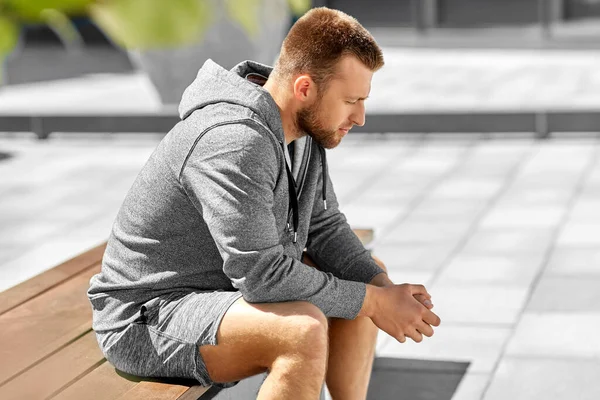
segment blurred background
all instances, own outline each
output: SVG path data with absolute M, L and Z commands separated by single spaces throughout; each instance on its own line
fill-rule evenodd
M 228 68 L 247 58 L 272 65 L 282 41 L 293 22 L 311 7 L 326 6 L 347 12 L 369 29 L 383 49 L 387 66 L 375 74 L 364 128 L 355 128 L 339 147 L 329 152 L 331 174 L 342 209 L 353 227 L 375 229 L 374 252 L 388 264 L 393 281 L 426 284 L 443 323 L 432 339 L 400 345 L 383 333 L 379 337 L 376 366 L 370 389 L 369 399 L 600 399 L 600 336 L 594 334 L 600 326 L 600 172 L 598 140 L 600 135 L 600 0 L 275 0 L 0 0 L 0 291 L 4 291 L 106 240 L 123 197 L 154 148 L 178 119 L 176 110 L 181 94 L 208 57 Z

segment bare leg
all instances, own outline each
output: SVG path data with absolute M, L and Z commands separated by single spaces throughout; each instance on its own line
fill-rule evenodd
M 329 336 L 330 340 L 330 347 L 328 367 L 326 378 L 327 387 L 334 400 L 343 399 L 358 399 L 362 400 L 366 399 L 374 357 L 378 329 L 368 317 L 360 317 L 353 320 L 348 320 L 333 318 L 331 319 Z
M 330 318 L 329 333 L 329 357 L 326 381 L 328 389 L 334 400 L 362 400 L 366 399 L 374 357 L 377 335 L 379 330 L 368 317 L 359 317 L 353 320 L 348 320 L 336 318 Z M 303 263 L 318 268 L 313 260 L 305 253 Z M 381 262 L 380 266 L 386 270 Z
M 199 350 L 212 380 L 216 382 L 229 382 L 239 380 L 267 371 L 270 373 L 259 391 L 258 399 L 277 399 L 288 398 L 317 400 L 324 381 L 328 354 L 328 321 L 324 314 L 315 306 L 307 302 L 294 302 L 259 304 L 249 304 L 240 298 L 229 308 L 219 327 L 216 346 L 207 345 L 201 346 Z
M 357 399 L 363 400 L 367 398 L 367 392 L 375 355 L 375 346 L 378 329 L 369 318 L 360 317 L 353 320 L 348 320 L 332 318 L 329 330 L 329 360 L 326 381 L 329 392 L 334 400 L 343 399 Z

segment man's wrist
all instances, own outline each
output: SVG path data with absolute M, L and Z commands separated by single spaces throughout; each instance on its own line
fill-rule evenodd
M 377 310 L 378 298 L 381 292 L 381 288 L 370 284 L 366 284 L 366 291 L 364 299 L 363 304 L 359 312 L 358 316 L 372 317 Z
M 394 284 L 389 278 L 387 274 L 388 273 L 383 272 L 378 274 L 374 277 L 372 279 L 369 283 L 371 285 L 382 287 L 389 286 Z

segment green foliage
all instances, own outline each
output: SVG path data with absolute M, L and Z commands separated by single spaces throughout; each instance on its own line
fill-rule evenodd
M 259 18 L 258 13 L 263 0 L 225 0 L 227 12 L 231 19 L 238 23 L 245 31 L 250 36 L 256 36 L 259 31 Z
M 61 38 L 66 43 L 68 42 L 73 43 L 80 41 L 80 37 L 78 32 L 67 15 L 55 9 L 46 9 L 41 12 L 41 16 L 44 20 Z
M 24 23 L 46 23 L 66 42 L 75 42 L 79 37 L 69 18 L 71 16 L 89 15 L 94 21 L 116 44 L 129 49 L 147 49 L 177 46 L 201 40 L 204 33 L 218 16 L 214 6 L 215 2 L 224 2 L 226 14 L 250 36 L 257 35 L 260 27 L 259 11 L 264 0 L 0 0 L 0 58 L 11 51 L 17 42 L 20 25 Z M 286 0 L 294 15 L 299 16 L 311 8 L 311 0 Z
M 65 14 L 75 16 L 87 15 L 87 7 L 95 0 L 0 0 L 0 14 L 4 13 L 10 15 L 26 23 L 41 23 L 46 22 L 42 12 L 48 9 L 57 10 Z
M 18 40 L 19 32 L 18 26 L 15 22 L 8 18 L 0 15 L 0 65 L 2 59 L 4 55 L 10 53 L 15 46 Z
M 207 0 L 109 0 L 101 2 L 97 2 L 90 7 L 90 13 L 96 23 L 119 45 L 131 49 L 148 49 L 180 45 L 201 39 L 202 35 L 211 23 L 213 12 L 211 2 Z
M 288 0 L 288 3 L 292 12 L 292 14 L 298 17 L 302 16 L 305 13 L 310 9 L 312 4 L 311 0 Z

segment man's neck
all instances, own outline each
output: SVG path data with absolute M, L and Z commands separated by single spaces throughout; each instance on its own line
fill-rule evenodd
M 274 100 L 278 107 L 280 112 L 286 145 L 290 144 L 293 141 L 305 135 L 300 133 L 296 127 L 294 119 L 296 110 L 295 109 L 292 100 L 286 92 L 286 88 L 279 84 L 273 79 L 269 78 L 263 87 L 268 91 Z

